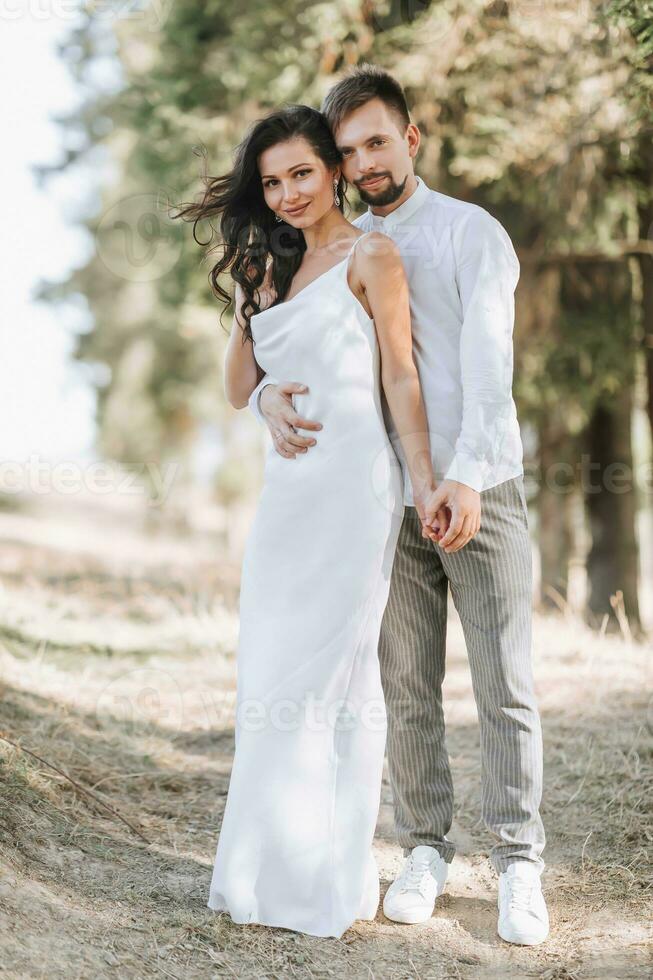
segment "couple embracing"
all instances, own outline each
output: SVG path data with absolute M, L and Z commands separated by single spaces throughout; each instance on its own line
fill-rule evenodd
M 507 232 L 486 210 L 431 190 L 413 171 L 421 140 L 398 81 L 374 65 L 355 68 L 326 95 L 322 110 L 288 105 L 254 124 L 237 150 L 231 172 L 209 181 L 202 202 L 185 208 L 187 220 L 219 216 L 223 250 L 210 275 L 218 296 L 231 299 L 217 278 L 228 272 L 235 283 L 235 317 L 225 359 L 225 395 L 235 408 L 249 407 L 271 430 L 261 496 L 245 549 L 241 584 L 235 756 L 207 905 L 241 923 L 257 923 L 338 938 L 356 919 L 375 919 L 381 893 L 373 848 L 386 746 L 399 842 L 405 866 L 384 896 L 383 913 L 397 923 L 425 922 L 445 886 L 456 845 L 447 837 L 453 818 L 453 787 L 445 741 L 442 694 L 449 587 L 464 630 L 480 726 L 483 821 L 495 840 L 489 857 L 498 877 L 498 933 L 507 942 L 532 945 L 547 938 L 548 917 L 540 882 L 545 835 L 539 811 L 542 788 L 542 738 L 531 667 L 531 562 L 519 427 L 512 395 L 514 294 L 520 268 Z M 346 185 L 355 185 L 368 211 L 351 224 L 342 213 Z

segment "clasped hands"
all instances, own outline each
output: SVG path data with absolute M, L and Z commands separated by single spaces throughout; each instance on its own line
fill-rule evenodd
M 413 490 L 414 501 L 417 512 L 422 524 L 422 537 L 429 538 L 448 554 L 454 553 L 464 547 L 480 530 L 481 505 L 479 492 L 464 484 L 451 480 L 444 480 L 439 484 L 420 491 Z
M 453 480 L 445 480 L 436 486 L 431 484 L 418 489 L 413 488 L 414 503 L 422 525 L 422 536 L 431 540 L 447 554 L 454 553 L 466 545 L 480 530 L 481 509 L 480 494 L 471 487 Z M 294 459 L 298 453 L 303 453 L 316 444 L 315 438 L 301 436 L 297 430 L 320 431 L 322 424 L 301 417 L 292 406 L 292 394 L 307 394 L 308 387 L 298 382 L 285 382 L 277 385 L 271 384 L 264 387 L 260 395 L 260 406 L 271 433 L 276 450 L 283 458 Z

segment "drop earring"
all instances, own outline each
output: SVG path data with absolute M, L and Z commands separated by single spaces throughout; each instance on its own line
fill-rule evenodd
M 281 216 L 275 214 L 275 220 L 276 222 L 280 222 L 283 220 Z
M 334 192 L 334 204 L 339 207 L 340 204 L 340 198 L 338 192 L 338 182 L 335 178 L 333 182 Z

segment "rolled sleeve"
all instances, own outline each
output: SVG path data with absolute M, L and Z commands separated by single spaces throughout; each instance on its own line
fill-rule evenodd
M 460 360 L 463 408 L 461 429 L 454 450 L 454 456 L 444 477 L 465 484 L 480 492 L 488 476 L 501 461 L 504 443 L 515 409 L 512 394 L 513 360 L 514 293 L 519 277 L 519 263 L 510 239 L 500 223 L 480 207 L 469 217 L 455 242 L 457 283 L 463 314 L 460 341 Z

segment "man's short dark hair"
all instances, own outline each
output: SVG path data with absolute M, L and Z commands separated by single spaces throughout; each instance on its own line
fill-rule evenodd
M 334 133 L 345 117 L 373 99 L 380 99 L 394 115 L 403 133 L 411 121 L 405 95 L 402 86 L 386 70 L 371 64 L 362 64 L 352 69 L 345 77 L 331 88 L 324 99 L 321 111 L 326 117 L 331 129 Z

